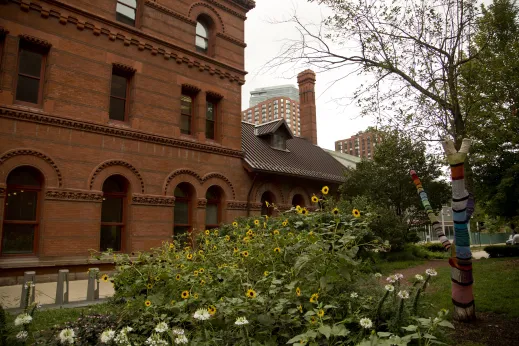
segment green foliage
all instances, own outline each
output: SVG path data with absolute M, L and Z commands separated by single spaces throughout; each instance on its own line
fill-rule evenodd
M 421 246 L 425 247 L 424 248 L 431 252 L 437 252 L 444 253 L 446 252 L 444 246 L 440 243 L 427 243 Z
M 7 346 L 7 337 L 9 333 L 9 327 L 7 323 L 6 313 L 2 305 L 0 305 L 0 346 Z
M 519 257 L 519 246 L 515 245 L 496 245 L 492 246 L 488 246 L 484 247 L 484 251 L 488 253 L 491 258 L 506 257 Z

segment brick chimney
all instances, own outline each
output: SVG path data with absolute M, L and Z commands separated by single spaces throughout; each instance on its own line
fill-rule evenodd
M 301 136 L 316 145 L 317 145 L 316 107 L 315 100 L 315 88 L 316 74 L 311 70 L 306 70 L 298 74 L 297 78 L 299 87 L 299 91 Z

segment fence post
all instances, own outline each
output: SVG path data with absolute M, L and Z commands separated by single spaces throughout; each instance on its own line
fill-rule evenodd
M 58 280 L 57 284 L 55 304 L 60 306 L 69 302 L 69 270 L 67 269 L 63 269 L 58 271 Z M 64 290 L 64 285 L 65 283 L 66 293 Z
M 99 283 L 98 279 L 99 273 L 99 268 L 90 268 L 89 271 L 88 281 L 87 292 L 87 301 L 91 301 L 100 299 L 99 298 Z
M 23 281 L 20 302 L 20 308 L 25 309 L 28 305 L 33 303 L 35 300 L 35 275 L 36 275 L 35 271 L 28 271 L 24 272 L 24 276 Z M 30 300 L 27 302 L 27 298 Z

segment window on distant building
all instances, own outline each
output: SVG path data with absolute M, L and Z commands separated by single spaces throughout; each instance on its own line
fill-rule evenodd
M 123 23 L 131 26 L 135 26 L 136 24 L 137 4 L 137 0 L 117 0 L 116 11 L 116 20 Z
M 114 67 L 112 71 L 111 89 L 110 96 L 110 101 L 109 118 L 113 120 L 123 121 L 127 121 L 129 112 L 129 90 L 131 74 L 125 71 L 122 71 Z
M 113 249 L 113 251 L 122 251 L 123 235 L 125 232 L 125 212 L 127 201 L 128 182 L 122 175 L 113 175 L 106 179 L 103 185 L 103 196 L 101 216 L 100 250 L 105 251 L 108 249 Z
M 213 229 L 218 227 L 220 222 L 220 218 L 221 212 L 220 208 L 221 206 L 221 195 L 219 187 L 215 186 L 211 186 L 206 193 L 206 198 L 207 202 L 206 207 L 206 229 Z
M 177 238 L 182 237 L 187 237 L 191 229 L 191 217 L 192 195 L 192 186 L 186 183 L 180 183 L 175 189 L 174 194 L 175 198 L 174 215 L 174 236 Z M 183 239 L 187 241 L 187 238 Z
M 31 104 L 41 105 L 42 101 L 45 64 L 46 57 L 48 49 L 28 43 L 22 39 L 20 41 L 18 61 L 18 66 L 16 86 L 16 101 Z
M 39 204 L 43 183 L 43 176 L 37 169 L 27 166 L 22 166 L 15 169 L 9 173 L 6 182 L 6 192 L 4 205 L 3 230 L 2 234 L 1 253 L 6 255 L 32 254 L 36 252 L 39 226 Z

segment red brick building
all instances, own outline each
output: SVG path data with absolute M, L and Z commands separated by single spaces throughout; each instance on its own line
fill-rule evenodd
M 351 137 L 347 139 L 339 140 L 335 142 L 335 151 L 336 151 L 352 155 L 361 158 L 372 159 L 376 145 L 380 143 L 381 135 L 379 131 L 368 129 L 368 130 L 359 132 Z
M 332 188 L 341 182 L 341 170 L 330 161 L 327 166 L 330 175 L 308 175 L 296 165 L 284 172 L 271 168 L 261 169 L 245 164 L 242 142 L 241 99 L 241 86 L 244 82 L 244 26 L 247 12 L 255 6 L 253 0 L 0 0 L 0 206 L 0 269 L 85 264 L 89 249 L 101 250 L 109 248 L 125 252 L 146 250 L 170 239 L 173 234 L 202 230 L 247 214 L 257 215 L 262 212 L 262 202 L 266 197 L 282 208 L 289 208 L 294 201 L 309 204 L 308 197 L 326 183 Z M 315 145 L 315 73 L 307 71 L 300 74 L 301 116 L 309 121 L 307 127 L 301 130 L 305 145 Z M 285 148 L 282 159 L 293 160 L 294 153 Z M 281 137 L 272 132 L 263 139 Z M 278 149 L 271 145 L 264 150 L 272 152 Z M 293 140 L 287 135 L 281 135 L 285 141 Z

